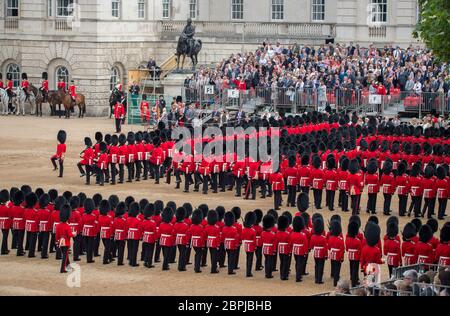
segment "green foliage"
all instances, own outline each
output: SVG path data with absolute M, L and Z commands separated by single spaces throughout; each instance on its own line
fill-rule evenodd
M 420 12 L 420 18 L 413 35 L 415 38 L 419 38 L 431 49 L 438 59 L 444 62 L 450 61 L 450 0 L 419 0 Z

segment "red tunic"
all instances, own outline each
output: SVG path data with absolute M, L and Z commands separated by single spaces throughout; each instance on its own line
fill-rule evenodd
M 272 186 L 273 191 L 281 191 L 285 189 L 283 176 L 281 172 L 277 173 L 272 173 L 269 177 L 269 182 Z
M 449 266 L 450 266 L 450 246 L 448 242 L 446 243 L 441 243 L 437 246 L 435 254 L 435 262 L 440 265 Z
M 12 228 L 15 230 L 24 230 L 25 228 L 24 211 L 25 209 L 21 206 L 12 206 L 11 210 L 12 218 L 13 216 L 12 224 Z
M 394 239 L 387 238 L 384 242 L 384 254 L 386 257 L 386 262 L 389 266 L 393 266 L 396 267 L 400 266 L 402 262 L 401 257 L 401 243 L 398 239 L 394 238 Z
M 122 241 L 126 239 L 126 220 L 122 217 L 116 217 L 113 222 L 112 229 L 112 233 L 114 236 L 114 240 L 118 241 Z
M 0 229 L 5 229 L 7 230 L 11 228 L 12 222 L 12 216 L 11 209 L 5 205 L 4 204 L 0 204 Z
M 221 241 L 220 237 L 221 233 L 220 229 L 218 225 L 207 225 L 205 228 L 205 232 L 207 240 L 207 242 L 206 246 L 209 248 L 218 248 L 220 245 Z
M 53 222 L 52 224 L 51 211 L 47 208 L 43 209 L 39 209 L 39 231 L 42 232 L 49 232 L 52 230 Z
M 330 236 L 328 240 L 328 258 L 331 260 L 339 261 L 343 261 L 344 257 L 345 247 L 343 238 L 340 236 Z
M 152 244 L 156 242 L 156 225 L 154 221 L 150 219 L 145 219 L 141 222 L 140 227 L 141 232 L 142 230 L 142 240 L 145 244 L 146 243 Z
M 71 239 L 73 236 L 73 234 L 69 224 L 65 223 L 59 223 L 56 227 L 55 239 L 57 243 L 59 246 L 63 245 L 66 247 L 70 247 L 71 243 Z
M 336 170 L 332 169 L 333 170 L 328 169 L 324 171 L 324 179 L 326 190 L 331 191 L 336 191 L 338 187 L 338 174 Z
M 282 254 L 290 254 L 292 250 L 289 241 L 289 237 L 290 233 L 286 231 L 277 231 L 275 235 L 275 249 L 277 249 L 277 253 Z
M 272 231 L 268 231 L 264 230 L 261 234 L 262 253 L 265 255 L 274 255 L 276 249 L 275 248 L 275 233 Z
M 345 245 L 346 250 L 348 255 L 348 259 L 352 261 L 359 261 L 360 259 L 362 247 L 362 240 L 357 237 L 352 237 L 346 236 Z
M 299 184 L 301 187 L 309 187 L 311 183 L 310 172 L 310 167 L 308 166 L 301 166 L 298 168 L 298 172 Z
M 195 224 L 190 226 L 188 233 L 191 237 L 191 244 L 193 248 L 203 248 L 205 245 L 206 238 L 206 234 L 203 226 L 201 225 L 195 225 Z
M 178 222 L 174 224 L 174 229 L 175 241 L 176 245 L 188 245 L 189 243 L 190 237 L 188 233 L 189 229 L 189 224 L 184 221 L 182 222 Z
M 434 256 L 434 252 L 432 244 L 428 242 L 429 243 L 424 243 L 420 241 L 416 244 L 416 247 L 415 249 L 417 258 L 417 263 L 422 264 L 433 264 L 435 260 Z
M 31 209 L 25 209 L 24 213 L 25 227 L 26 231 L 34 233 L 34 232 L 38 232 L 39 228 L 39 215 L 38 210 L 37 210 L 33 208 Z
M 396 188 L 395 185 L 395 179 L 392 173 L 388 175 L 384 174 L 381 177 L 380 181 L 380 185 L 384 194 L 394 194 Z
M 366 174 L 365 181 L 366 186 L 367 184 L 368 193 L 371 194 L 375 194 L 379 192 L 379 178 L 378 174 Z
M 167 223 L 163 222 L 159 225 L 160 245 L 163 246 L 171 247 L 175 245 L 174 226 L 172 223 Z
M 312 185 L 312 188 L 315 189 L 322 190 L 324 185 L 323 174 L 323 170 L 320 169 L 312 168 L 310 172 L 310 176 Z
M 403 264 L 406 265 L 412 265 L 417 263 L 416 244 L 413 240 L 402 241 L 404 242 L 401 245 L 401 252 L 403 256 Z
M 224 243 L 225 249 L 228 250 L 236 250 L 239 245 L 239 233 L 237 228 L 233 226 L 224 226 L 222 230 L 221 238 L 221 242 Z
M 308 239 L 307 235 L 303 232 L 294 232 L 290 233 L 288 241 L 292 250 L 292 254 L 294 255 L 303 256 L 307 255 L 309 250 Z
M 244 246 L 244 251 L 247 252 L 254 252 L 257 245 L 257 232 L 255 228 L 255 226 L 254 226 L 250 228 L 245 227 L 242 231 L 242 242 Z
M 107 238 L 107 239 L 111 238 L 112 234 L 112 227 L 113 221 L 111 217 L 107 215 L 100 215 L 98 219 L 98 224 L 100 231 L 100 238 Z
M 114 115 L 115 119 L 122 119 L 125 115 L 125 110 L 123 104 L 122 104 L 118 102 L 114 107 Z
M 322 235 L 317 235 L 315 234 L 311 236 L 310 241 L 310 247 L 313 251 L 313 255 L 315 259 L 322 259 L 327 258 L 327 255 L 328 245 L 326 237 Z
M 377 247 L 373 247 L 366 245 L 362 248 L 360 262 L 361 260 L 361 267 L 363 271 L 365 270 L 368 264 L 373 263 L 378 264 L 382 264 L 382 255 L 381 250 Z
M 82 232 L 83 236 L 89 237 L 93 237 L 97 235 L 98 228 L 97 221 L 97 217 L 92 213 L 90 214 L 84 213 L 82 217 Z
M 140 227 L 141 221 L 138 219 L 134 217 L 128 217 L 126 220 L 126 226 L 125 224 L 127 235 L 127 239 L 130 240 L 139 240 L 141 237 L 141 231 Z

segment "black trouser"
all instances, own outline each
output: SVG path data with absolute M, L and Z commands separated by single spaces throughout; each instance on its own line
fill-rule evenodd
M 194 271 L 196 272 L 200 272 L 201 270 L 200 266 L 201 264 L 202 255 L 203 251 L 204 248 L 200 247 L 194 247 L 195 254 L 194 263 Z
M 342 210 L 342 211 L 347 212 L 348 210 L 348 195 L 347 191 L 343 190 L 340 190 L 339 193 L 339 197 L 340 203 Z
M 128 238 L 127 244 L 128 248 L 129 260 L 129 265 L 133 266 L 133 267 L 138 265 L 137 262 L 137 257 L 139 244 L 139 240 L 129 239 Z
M 207 255 L 208 249 L 209 248 L 205 247 L 202 254 L 201 266 L 204 267 L 208 266 L 207 265 Z
M 104 247 L 103 260 L 103 264 L 105 264 L 110 263 L 112 259 L 110 245 L 110 238 L 102 238 L 102 242 Z
M 61 266 L 60 271 L 61 273 L 66 272 L 66 269 L 70 262 L 68 254 L 69 250 L 69 247 L 65 246 L 61 247 L 60 247 L 62 254 Z
M 414 211 L 415 217 L 419 217 L 421 212 L 421 203 L 422 197 L 420 196 L 412 196 L 411 201 L 411 203 L 409 209 L 408 214 L 411 214 L 412 211 Z
M 390 213 L 390 207 L 392 198 L 392 194 L 389 194 L 383 193 L 384 199 L 384 204 L 383 211 L 386 215 Z
M 87 263 L 89 263 L 93 262 L 94 252 L 95 236 L 84 236 L 86 244 L 86 255 Z
M 128 178 L 128 182 L 132 182 L 132 181 L 134 178 L 135 173 L 134 162 L 130 162 L 128 163 L 127 164 Z
M 110 168 L 111 166 L 111 184 L 116 184 L 116 180 L 117 170 L 116 165 L 115 163 L 111 163 Z
M 277 259 L 278 257 L 276 252 L 275 251 L 273 258 L 272 271 L 278 271 L 277 268 Z
M 225 248 L 223 243 L 221 243 L 218 252 L 218 259 L 219 267 L 225 267 L 225 260 L 226 255 Z
M 3 255 L 8 253 L 8 243 L 9 229 L 2 229 L 2 237 L 1 254 Z
M 211 176 L 211 184 L 213 192 L 214 193 L 216 193 L 218 190 L 218 174 L 216 173 L 212 173 Z
M 325 259 L 323 258 L 315 258 L 315 283 L 319 283 L 323 282 L 323 275 Z
M 186 247 L 186 265 L 189 264 L 191 264 L 190 259 L 191 250 L 192 250 L 191 246 L 188 244 Z
M 177 249 L 176 245 L 175 245 L 171 247 L 169 254 L 169 263 L 176 263 L 176 249 Z
M 236 257 L 237 249 L 231 250 L 232 249 L 227 249 L 226 252 L 227 252 L 228 266 L 228 272 L 229 274 L 233 273 L 235 268 L 236 268 Z
M 50 248 L 49 252 L 51 253 L 55 252 L 56 248 L 56 244 L 55 235 L 52 231 L 50 238 Z
M 241 245 L 240 243 L 235 251 L 236 253 L 235 258 L 234 260 L 235 264 L 234 268 L 237 269 L 239 269 L 239 257 L 241 246 Z
M 252 276 L 252 268 L 253 262 L 254 252 L 246 252 L 246 276 Z
M 118 256 L 117 261 L 118 265 L 123 265 L 124 252 L 125 248 L 125 240 L 117 240 L 116 242 L 115 240 L 117 250 L 118 252 Z
M 289 260 L 290 255 L 286 254 L 281 254 L 279 255 L 280 259 L 280 279 L 283 280 L 287 280 L 289 276 L 289 268 L 290 268 L 289 264 L 290 260 Z
M 332 274 L 333 282 L 335 288 L 340 278 L 340 276 L 341 266 L 342 262 L 337 260 L 331 260 Z
M 159 238 L 156 242 L 155 249 L 155 256 L 154 261 L 156 262 L 160 262 L 161 247 L 159 242 Z
M 89 165 L 85 165 L 86 179 L 86 184 L 89 185 L 90 183 L 91 171 L 92 173 L 93 167 Z
M 182 182 L 181 179 L 181 171 L 179 169 L 175 169 L 177 170 L 174 170 L 175 180 L 176 184 L 176 188 L 180 188 L 180 183 Z
M 103 169 L 104 178 L 104 182 L 109 183 L 110 179 L 110 169 L 108 163 L 105 169 Z
M 119 164 L 119 183 L 123 183 L 124 179 L 124 164 Z
M 318 189 L 313 189 L 314 200 L 315 208 L 317 209 L 321 209 L 322 197 L 322 190 Z
M 226 176 L 225 172 L 219 172 L 218 177 L 218 183 L 221 189 L 221 191 L 225 191 L 226 189 Z
M 79 163 L 78 161 L 77 166 L 79 170 L 81 175 L 85 175 L 86 173 L 86 172 L 83 168 L 84 165 L 80 162 Z
M 302 275 L 306 275 L 306 268 L 308 260 L 309 253 L 307 253 L 304 257 L 304 264 L 303 266 Z
M 189 187 L 192 181 L 192 174 L 190 173 L 185 173 L 184 190 L 184 191 L 188 192 L 189 191 Z
M 105 177 L 104 174 L 105 170 L 101 169 L 102 168 L 96 166 L 95 168 L 96 176 L 96 183 L 102 185 L 103 185 L 105 181 Z
M 274 190 L 274 208 L 275 210 L 279 210 L 281 205 L 282 197 L 282 191 L 280 190 Z
M 25 251 L 28 251 L 29 249 L 29 238 L 30 236 L 28 232 L 24 232 L 27 234 L 25 236 L 24 234 L 25 244 Z
M 147 160 L 143 160 L 143 179 L 146 180 L 148 179 L 149 169 L 149 161 Z
M 256 261 L 256 270 L 261 270 L 262 268 L 262 247 L 256 247 L 255 251 Z
M 377 193 L 368 193 L 367 211 L 371 212 L 375 214 L 376 210 L 376 207 Z
M 400 216 L 404 216 L 406 213 L 407 209 L 407 205 L 408 195 L 398 195 L 399 201 L 399 214 Z
M 202 178 L 199 172 L 195 172 L 194 175 L 194 190 L 195 192 L 199 191 L 200 182 L 201 184 L 202 182 Z
M 139 160 L 135 162 L 136 175 L 134 176 L 136 176 L 136 180 L 139 181 L 141 176 L 142 168 L 142 162 Z
M 273 269 L 274 255 L 264 255 L 265 259 L 265 264 L 264 262 L 265 270 L 265 277 L 267 278 L 271 278 L 272 276 Z
M 144 255 L 143 257 L 144 265 L 148 267 L 151 267 L 153 263 L 153 255 L 155 243 L 149 243 L 143 242 L 142 246 L 142 250 Z
M 202 190 L 203 194 L 207 194 L 208 192 L 208 185 L 210 181 L 210 177 L 209 175 L 205 175 L 204 177 L 203 175 L 203 181 Z
M 30 258 L 35 257 L 36 244 L 37 240 L 37 232 L 27 232 L 27 236 L 29 241 L 29 248 L 28 257 Z
M 178 261 L 178 271 L 185 271 L 186 269 L 187 259 L 186 261 L 187 247 L 188 246 L 179 244 L 178 247 L 179 256 Z
M 288 188 L 288 197 L 287 201 L 288 205 L 293 206 L 295 206 L 296 202 L 296 186 L 292 185 L 289 185 Z
M 46 231 L 40 233 L 42 239 L 41 250 L 41 258 L 45 258 L 48 256 L 49 236 L 50 232 Z
M 163 270 L 167 270 L 169 269 L 170 255 L 171 247 L 167 246 L 161 246 L 162 251 L 163 255 L 163 261 L 162 268 Z
M 218 262 L 217 258 L 218 250 L 217 248 L 209 248 L 211 263 L 211 273 L 217 273 L 218 269 Z
M 359 195 L 351 195 L 351 203 L 352 215 L 357 215 L 359 206 Z
M 56 162 L 57 159 L 59 163 L 59 177 L 62 177 L 63 175 L 64 166 L 63 165 L 63 160 L 57 157 L 53 157 L 52 159 L 51 157 L 51 161 L 53 165 L 54 169 L 57 169 Z
M 424 207 L 422 211 L 422 216 L 426 216 L 425 215 L 428 210 L 427 218 L 431 218 L 434 213 L 435 204 L 436 200 L 435 198 L 424 198 Z
M 301 186 L 300 189 L 300 190 L 308 195 L 309 195 L 309 187 L 307 186 L 303 186 L 305 187 Z
M 121 131 L 121 121 L 123 121 L 119 118 L 115 118 L 115 121 L 116 133 L 120 133 Z
M 444 217 L 447 205 L 447 199 L 445 198 L 439 198 L 438 201 L 439 204 L 438 209 L 438 218 L 442 218 Z
M 13 233 L 14 234 L 16 235 L 17 245 L 17 255 L 20 255 L 24 253 L 23 242 L 25 231 L 23 230 L 14 230 Z
M 81 243 L 82 237 L 79 233 L 77 236 L 72 239 L 74 240 L 73 247 L 73 260 L 78 262 L 81 251 Z
M 298 255 L 294 255 L 295 262 L 296 276 L 296 281 L 301 281 L 302 279 L 302 275 L 304 270 L 305 260 L 305 256 Z
M 243 182 L 243 178 L 241 177 L 236 177 L 236 196 L 241 196 L 241 191 Z
M 360 261 L 358 260 L 350 260 L 350 271 L 351 283 L 352 287 L 356 287 L 358 285 L 359 281 L 359 269 Z
M 154 171 L 155 183 L 159 183 L 160 177 L 160 166 L 158 165 L 153 165 L 153 168 L 152 168 Z
M 100 241 L 101 237 L 100 239 L 100 233 L 99 233 L 95 236 L 94 251 L 94 256 L 96 257 L 100 256 L 99 251 Z
M 335 195 L 335 191 L 331 190 L 326 190 L 326 202 L 328 207 L 330 211 L 334 210 L 334 203 Z

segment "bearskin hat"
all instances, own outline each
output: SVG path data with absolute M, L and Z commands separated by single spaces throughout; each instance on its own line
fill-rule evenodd
M 84 211 L 86 214 L 90 214 L 95 208 L 95 204 L 93 200 L 94 199 L 88 198 L 84 201 L 83 208 L 84 206 Z
M 55 201 L 58 196 L 58 191 L 55 189 L 50 189 L 48 192 L 49 196 L 51 200 L 51 202 Z
M 427 221 L 426 225 L 430 226 L 430 227 L 432 230 L 433 234 L 438 231 L 438 221 L 436 219 L 432 218 L 431 218 Z
M 147 219 L 151 217 L 155 214 L 155 210 L 154 205 L 153 203 L 148 203 L 145 207 L 143 213 L 144 217 Z
M 120 201 L 117 195 L 114 194 L 112 195 L 108 198 L 108 201 L 112 210 L 114 210 L 117 206 Z
M 94 194 L 92 198 L 94 202 L 96 208 L 98 208 L 98 207 L 100 203 L 103 199 L 102 195 L 99 193 L 95 193 L 97 194 Z
M 419 231 L 422 225 L 422 221 L 418 218 L 415 218 L 411 220 L 411 222 L 414 226 L 416 229 L 416 234 Z
M 201 210 L 197 209 L 193 211 L 191 220 L 193 225 L 198 225 L 202 222 L 203 218 L 203 214 L 202 214 Z
M 406 173 L 407 167 L 406 163 L 403 161 L 399 163 L 397 167 L 397 175 L 402 175 Z
M 163 211 L 164 205 L 163 201 L 159 200 L 157 200 L 154 202 L 155 208 L 155 214 L 157 215 L 159 214 Z
M 400 148 L 399 144 L 398 142 L 394 142 L 391 147 L 391 153 L 398 153 Z
M 145 207 L 149 202 L 148 200 L 144 198 L 145 199 L 141 199 L 138 203 L 139 203 L 139 207 L 141 214 L 145 208 Z M 166 206 L 169 207 L 169 205 Z M 174 210 L 174 208 L 171 209 Z
M 107 215 L 108 213 L 111 209 L 111 207 L 108 201 L 109 200 L 102 200 L 99 205 L 99 211 L 101 215 Z
M 296 232 L 301 232 L 304 228 L 305 230 L 305 223 L 303 217 L 299 216 L 295 216 L 297 217 L 294 217 L 292 225 L 293 225 L 293 231 Z
M 370 174 L 374 174 L 376 173 L 378 169 L 378 165 L 376 160 L 374 159 L 370 159 L 367 165 L 367 173 Z
M 304 166 L 310 165 L 309 164 L 310 159 L 309 155 L 306 154 L 302 156 L 301 160 L 301 164 Z
M 427 243 L 433 236 L 433 232 L 430 226 L 428 225 L 424 225 L 420 228 L 419 235 L 419 240 L 424 243 Z
M 334 155 L 329 155 L 327 158 L 326 164 L 327 162 L 327 168 L 330 169 L 330 170 L 335 168 L 336 166 L 336 161 Z
M 398 224 L 394 222 L 390 222 L 388 223 L 387 224 L 387 228 L 386 233 L 389 238 L 393 238 L 398 235 L 399 230 L 398 228 Z
M 48 80 L 48 73 L 47 72 L 43 72 L 42 75 L 42 79 L 47 80 Z
M 66 141 L 66 136 L 67 136 L 65 131 L 64 130 L 60 130 L 57 135 L 57 140 L 62 144 L 64 144 Z
M 324 224 L 323 219 L 322 217 L 318 217 L 314 219 L 313 218 L 313 222 L 314 234 L 317 235 L 321 235 L 323 233 L 324 229 Z M 315 215 L 314 213 L 313 217 Z
M 217 211 L 218 216 L 218 220 L 221 221 L 223 220 L 225 212 L 225 208 L 222 206 L 217 206 L 215 209 L 216 213 Z
M 333 221 L 338 221 L 340 224 L 342 221 L 340 215 L 336 214 L 332 215 L 330 218 L 330 222 Z
M 257 217 L 255 213 L 256 212 L 247 212 L 244 218 L 244 224 L 243 222 L 244 227 L 249 228 L 250 228 L 254 225 L 255 225 Z
M 119 217 L 125 214 L 126 206 L 125 202 L 119 202 L 115 210 L 115 216 L 118 217 Z
M 78 208 L 80 204 L 80 201 L 78 196 L 74 196 L 70 199 L 69 204 L 72 210 L 74 210 Z
M 291 155 L 290 157 L 289 155 L 288 161 L 288 165 L 290 168 L 295 167 L 296 163 L 296 159 L 295 155 Z
M 113 146 L 117 146 L 119 143 L 119 139 L 117 135 L 115 134 L 111 136 L 111 143 Z
M 80 202 L 79 206 L 82 207 L 84 202 L 86 198 L 86 194 L 82 192 L 81 191 L 78 195 L 79 201 Z
M 440 242 L 443 243 L 448 243 L 450 240 L 450 225 L 448 221 L 441 229 L 440 234 Z
M 231 211 L 234 215 L 235 219 L 235 221 L 239 220 L 241 216 L 241 208 L 236 206 L 232 208 Z
M 371 215 L 370 217 L 369 215 L 368 222 L 372 222 L 378 225 L 379 224 L 379 220 L 377 216 L 375 215 Z
M 226 212 L 224 216 L 224 222 L 225 226 L 229 227 L 233 225 L 235 222 L 235 217 L 233 212 L 229 211 L 230 212 Z
M 10 197 L 9 196 L 9 191 L 4 189 L 5 190 L 0 191 L 0 204 L 4 204 L 9 201 Z
M 40 196 L 39 201 L 39 206 L 41 209 L 45 209 L 48 205 L 50 202 L 50 196 L 48 194 L 44 194 Z
M 69 205 L 66 204 L 61 207 L 61 208 L 59 216 L 60 216 L 60 221 L 64 223 L 68 221 L 71 215 L 71 209 Z
M 62 206 L 63 205 L 67 203 L 67 199 L 63 196 L 59 196 L 55 199 L 54 204 L 54 209 L 59 211 Z
M 407 223 L 404 227 L 402 232 L 402 236 L 404 241 L 409 240 L 417 234 L 416 227 L 411 223 Z
M 27 73 L 22 73 L 21 76 L 22 80 L 28 80 L 28 78 Z
M 207 216 L 207 212 L 208 214 L 209 209 L 208 205 L 204 204 L 200 204 L 198 207 L 198 208 L 202 213 L 203 218 L 206 218 Z
M 367 245 L 373 247 L 377 245 L 380 239 L 380 228 L 376 223 L 372 222 L 368 222 L 365 227 L 364 236 L 366 240 Z
M 37 188 L 35 191 L 36 194 L 38 198 L 43 194 L 45 193 L 43 189 L 41 188 Z
M 414 177 L 416 177 L 420 174 L 421 168 L 421 164 L 418 162 L 414 164 L 411 169 L 410 175 Z
M 179 222 L 185 221 L 184 220 L 186 216 L 186 211 L 184 207 L 178 207 L 175 212 L 176 221 Z M 147 206 L 146 207 L 147 209 Z M 144 210 L 145 212 L 145 209 Z
M 386 160 L 384 163 L 383 168 L 382 170 L 385 175 L 389 175 L 392 171 L 393 169 L 393 164 L 391 160 Z
M 387 219 L 386 224 L 387 225 L 389 225 L 389 223 L 395 223 L 397 226 L 399 223 L 398 217 L 394 216 L 391 216 Z
M 103 135 L 102 133 L 98 131 L 98 132 L 95 133 L 95 139 L 97 142 L 101 142 L 103 139 Z
M 119 137 L 119 144 L 121 145 L 125 145 L 127 140 L 127 138 L 125 134 L 120 134 Z
M 321 160 L 319 156 L 318 155 L 314 155 L 312 159 L 312 163 L 313 167 L 317 169 L 321 167 Z
M 352 159 L 349 164 L 349 172 L 352 174 L 356 174 L 358 172 L 359 168 L 359 163 L 357 159 Z
M 278 212 L 273 209 L 269 209 L 267 212 L 267 215 L 271 215 L 275 220 L 274 226 L 276 224 L 278 217 Z
M 25 196 L 30 193 L 32 192 L 32 190 L 30 186 L 28 185 L 22 185 L 20 189 L 20 192 L 21 190 L 24 194 L 24 196 Z
M 107 144 L 105 142 L 101 142 L 99 145 L 99 148 L 100 152 L 105 153 L 107 150 Z
M 349 168 L 350 164 L 350 160 L 346 157 L 344 157 L 341 161 L 340 165 L 342 170 L 345 171 L 347 171 Z
M 31 209 L 29 208 L 34 208 L 38 200 L 38 199 L 37 195 L 33 192 L 29 193 L 25 196 L 25 207 Z
M 165 223 L 170 223 L 172 221 L 173 217 L 173 212 L 172 208 L 168 207 L 165 207 L 161 215 L 162 221 Z
M 137 132 L 135 135 L 135 139 L 137 143 L 138 141 L 138 143 L 142 141 L 143 137 L 142 138 L 142 134 L 141 132 Z
M 278 230 L 283 231 L 285 231 L 289 225 L 289 220 L 286 216 L 282 215 L 277 219 Z
M 132 132 L 128 132 L 127 138 L 127 142 L 130 144 L 134 144 L 135 142 L 135 134 Z
M 209 210 L 207 214 L 207 221 L 208 225 L 215 225 L 218 221 L 218 215 L 216 211 L 214 210 Z
M 443 166 L 439 166 L 436 170 L 436 174 L 437 178 L 441 179 L 439 180 L 444 180 L 446 176 L 446 170 Z
M 128 216 L 131 217 L 135 217 L 139 215 L 139 204 L 136 202 L 132 202 L 128 207 Z
M 106 134 L 104 138 L 104 142 L 108 145 L 112 144 L 111 143 L 111 140 L 112 136 L 110 134 Z
M 269 230 L 273 228 L 275 224 L 275 218 L 271 215 L 268 214 L 264 216 L 262 220 L 263 224 L 263 229 L 265 230 Z
M 359 226 L 357 222 L 355 221 L 349 221 L 347 232 L 348 236 L 353 238 L 357 236 L 359 231 Z
M 302 192 L 298 195 L 297 200 L 297 208 L 299 211 L 300 212 L 305 212 L 308 210 L 309 206 L 309 197 L 306 193 Z
M 425 178 L 429 178 L 428 179 L 434 176 L 435 172 L 435 168 L 432 165 L 428 164 L 425 169 L 424 174 Z
M 261 223 L 263 217 L 263 213 L 261 209 L 256 209 L 252 212 L 255 214 L 255 224 L 257 224 Z
M 70 201 L 70 200 L 73 195 L 71 191 L 67 191 L 63 192 L 62 196 L 68 201 Z

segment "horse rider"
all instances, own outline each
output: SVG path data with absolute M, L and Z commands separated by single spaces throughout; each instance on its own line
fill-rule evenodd
M 68 89 L 68 92 L 72 99 L 72 104 L 75 105 L 76 105 L 76 98 L 77 96 L 76 91 L 76 87 L 74 83 L 74 80 L 71 80 L 71 84 Z
M 0 71 L 0 89 L 4 89 L 4 84 L 2 78 L 2 74 Z
M 187 24 L 184 28 L 181 36 L 187 44 L 188 48 L 188 53 L 190 56 L 191 51 L 194 46 L 194 38 L 193 38 L 195 34 L 195 27 L 196 26 L 192 25 L 192 19 L 188 17 Z
M 42 75 L 42 79 L 43 79 L 41 83 L 41 87 L 38 89 L 41 91 L 43 98 L 43 102 L 46 103 L 48 99 L 49 87 L 48 77 L 48 73 L 47 72 L 43 72 Z
M 60 76 L 59 81 L 57 85 L 58 91 L 63 91 L 65 94 L 66 90 L 66 84 L 63 77 L 61 77 Z
M 22 79 L 21 86 L 23 90 L 24 91 L 26 96 L 25 100 L 26 102 L 29 98 L 29 92 L 30 84 L 28 80 L 27 74 L 26 73 L 22 73 Z
M 13 74 L 9 73 L 7 75 L 7 81 L 5 91 L 6 89 L 10 102 L 11 102 L 13 95 L 14 97 L 13 88 L 14 85 L 12 79 L 12 75 Z

